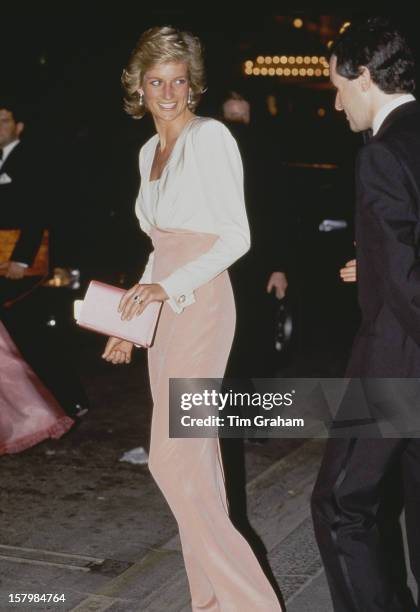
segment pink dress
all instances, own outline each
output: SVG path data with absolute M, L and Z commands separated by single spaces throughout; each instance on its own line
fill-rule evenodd
M 158 136 L 148 141 L 140 153 L 142 184 L 136 208 L 141 225 L 152 240 L 154 248 L 140 283 L 161 283 L 169 297 L 163 304 L 154 344 L 148 351 L 150 382 L 154 402 L 149 459 L 149 469 L 169 504 L 178 524 L 186 570 L 189 582 L 192 612 L 282 612 L 279 601 L 248 543 L 234 527 L 229 516 L 218 438 L 170 438 L 169 433 L 169 379 L 174 378 L 223 378 L 235 330 L 235 305 L 227 268 L 248 249 L 249 233 L 243 197 L 242 163 L 235 142 L 224 126 L 215 120 L 196 117 L 180 135 L 160 179 L 156 181 L 148 181 Z
M 71 428 L 75 421 L 66 415 L 58 403 L 42 383 L 30 367 L 23 359 L 4 326 L 0 320 L 0 454 L 16 453 L 26 449 L 48 438 L 59 438 Z

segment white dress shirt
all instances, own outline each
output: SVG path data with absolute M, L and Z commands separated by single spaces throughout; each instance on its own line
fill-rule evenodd
M 0 161 L 0 170 L 3 165 L 13 149 L 19 144 L 20 141 L 21 140 L 17 139 L 3 147 L 3 153 L 2 158 Z
M 376 135 L 387 116 L 394 110 L 403 104 L 408 102 L 415 101 L 415 97 L 411 94 L 402 94 L 402 95 L 389 101 L 383 106 L 379 110 L 374 117 L 372 127 L 373 135 Z
M 185 265 L 178 268 L 159 282 L 169 296 L 169 303 L 175 312 L 180 313 L 185 307 L 194 302 L 194 290 L 206 283 L 225 270 L 250 248 L 250 236 L 244 199 L 242 162 L 236 142 L 227 128 L 220 122 L 210 118 L 195 117 L 184 128 L 177 140 L 159 180 L 150 182 L 150 173 L 159 137 L 156 133 L 140 150 L 140 172 L 142 180 L 136 204 L 136 213 L 142 229 L 149 235 L 153 226 L 163 229 L 177 229 L 209 233 L 219 236 L 210 250 Z M 152 283 L 152 270 L 154 253 L 152 252 L 139 283 Z

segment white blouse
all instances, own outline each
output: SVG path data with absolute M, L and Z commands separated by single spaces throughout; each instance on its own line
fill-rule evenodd
M 194 302 L 194 290 L 206 283 L 228 268 L 232 263 L 246 253 L 250 246 L 250 236 L 244 200 L 242 163 L 236 142 L 227 128 L 220 122 L 210 118 L 194 117 L 184 128 L 177 140 L 159 181 L 149 181 L 154 155 L 159 139 L 158 133 L 147 141 L 140 151 L 140 163 L 141 185 L 135 208 L 142 229 L 149 235 L 152 226 L 164 229 L 179 229 L 216 234 L 218 238 L 210 250 L 185 265 L 178 268 L 159 283 L 169 296 L 169 303 L 175 312 L 180 313 L 187 306 Z M 139 283 L 152 283 L 152 270 L 154 253 L 152 252 Z

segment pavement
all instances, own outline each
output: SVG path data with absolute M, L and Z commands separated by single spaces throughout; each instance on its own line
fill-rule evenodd
M 176 524 L 164 499 L 145 466 L 119 462 L 121 455 L 132 447 L 143 446 L 147 448 L 151 413 L 151 401 L 147 383 L 145 354 L 139 351 L 129 367 L 114 367 L 99 360 L 103 342 L 96 338 L 90 340 L 79 365 L 92 405 L 79 424 L 60 440 L 50 440 L 19 454 L 0 457 L 1 488 L 0 496 L 0 611 L 34 612 L 40 610 L 90 612 L 186 612 L 190 610 L 189 595 Z M 263 445 L 246 445 L 248 514 L 251 524 L 264 542 L 271 567 L 287 604 L 287 612 L 332 612 L 327 585 L 314 537 L 309 511 L 309 499 L 323 449 L 323 440 L 272 440 Z M 11 594 L 64 595 L 65 601 L 35 602 L 11 602 Z

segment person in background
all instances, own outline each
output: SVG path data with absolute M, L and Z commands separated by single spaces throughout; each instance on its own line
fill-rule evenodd
M 288 284 L 286 272 L 290 258 L 290 238 L 287 231 L 289 227 L 287 181 L 272 137 L 259 127 L 251 116 L 251 103 L 237 91 L 229 91 L 222 105 L 222 119 L 236 139 L 244 165 L 244 178 L 245 200 L 251 235 L 251 249 L 231 267 L 230 272 L 237 308 L 237 321 L 236 332 L 227 370 L 227 377 L 236 378 L 276 376 L 276 353 L 274 343 L 275 311 L 279 300 L 285 297 Z
M 0 263 L 0 448 L 0 454 L 19 452 L 50 437 L 59 438 L 71 428 L 74 421 L 66 415 L 58 403 L 21 356 L 1 319 L 8 318 L 3 303 L 30 289 L 37 280 L 25 276 L 26 270 L 33 262 L 41 244 L 44 224 L 42 212 L 34 204 L 33 195 L 38 178 L 36 174 L 34 160 L 21 142 L 20 137 L 24 129 L 24 124 L 17 108 L 11 100 L 0 100 L 0 252 L 2 256 Z M 10 235 L 14 236 L 14 230 L 20 230 L 20 234 L 14 244 L 10 244 Z
M 39 190 L 39 178 L 36 170 L 37 164 L 32 152 L 20 141 L 25 126 L 16 104 L 12 101 L 0 99 L 0 238 L 2 243 L 0 247 L 1 258 L 0 263 L 0 303 L 11 298 L 21 291 L 30 286 L 30 280 L 25 279 L 25 270 L 32 264 L 41 244 L 44 226 L 44 212 L 42 206 L 43 202 L 34 201 L 34 196 Z M 10 252 L 6 254 L 6 231 L 20 229 L 20 235 Z
M 49 438 L 59 438 L 71 429 L 75 421 L 67 416 L 57 401 L 22 357 L 2 322 L 0 322 L 0 455 L 20 452 L 33 446 Z
M 56 192 L 52 193 L 53 176 L 48 175 L 48 165 L 45 152 L 35 147 L 35 142 L 24 139 L 25 125 L 18 104 L 11 98 L 2 98 L 0 102 L 0 319 L 25 360 L 71 416 L 80 416 L 85 413 L 87 398 L 75 372 L 74 364 L 70 357 L 69 342 L 60 332 L 61 326 L 56 329 L 46 327 L 47 316 L 54 312 L 51 291 L 42 287 L 49 270 L 49 254 L 44 235 L 46 228 L 50 229 L 50 238 L 55 229 L 51 227 L 51 206 L 58 207 Z

